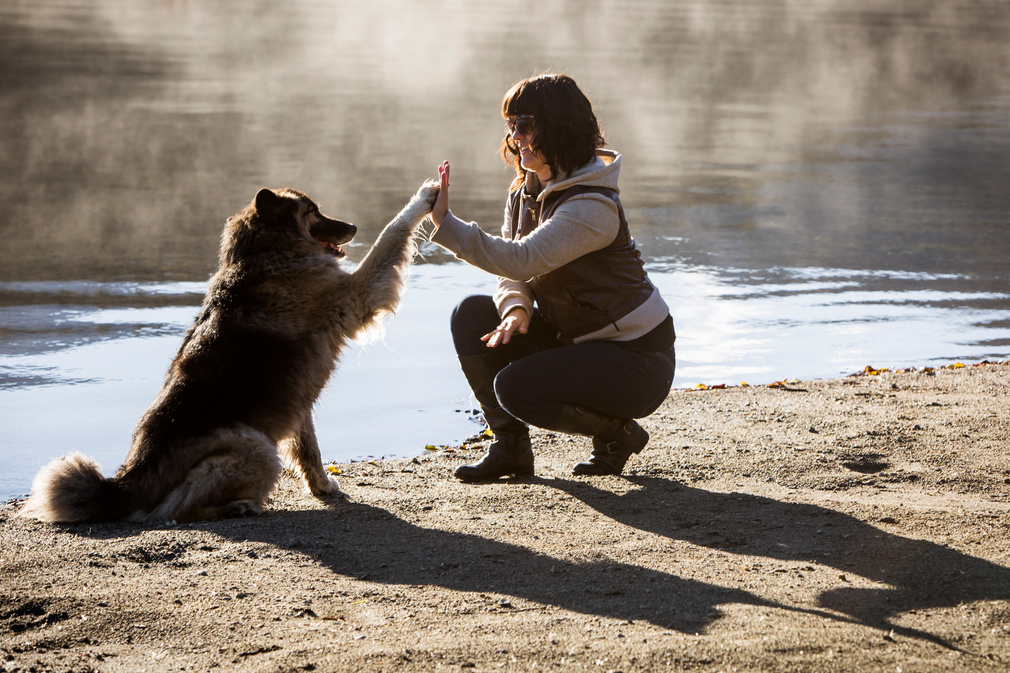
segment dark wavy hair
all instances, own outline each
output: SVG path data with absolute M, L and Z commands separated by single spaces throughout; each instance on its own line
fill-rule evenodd
M 602 130 L 589 100 L 571 77 L 561 74 L 542 74 L 525 79 L 513 85 L 505 95 L 502 104 L 502 118 L 530 115 L 534 116 L 534 135 L 530 147 L 543 158 L 555 177 L 566 175 L 593 160 L 597 150 L 605 145 Z M 500 151 L 503 161 L 516 169 L 516 178 L 512 186 L 513 190 L 522 185 L 526 170 L 521 166 L 520 153 L 507 133 L 501 144 Z

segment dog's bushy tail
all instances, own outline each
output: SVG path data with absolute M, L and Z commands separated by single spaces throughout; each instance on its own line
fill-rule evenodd
M 56 459 L 43 467 L 33 481 L 32 492 L 20 514 L 22 516 L 48 522 L 71 522 L 98 521 L 124 518 L 124 509 L 125 493 L 116 483 L 109 479 L 104 478 L 97 461 L 75 452 L 61 458 Z

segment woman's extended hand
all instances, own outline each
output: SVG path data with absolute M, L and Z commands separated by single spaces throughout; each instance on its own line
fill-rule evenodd
M 444 161 L 438 168 L 439 176 L 439 193 L 432 210 L 431 217 L 436 227 L 440 225 L 442 220 L 449 211 L 449 195 L 448 191 L 449 185 L 449 176 L 450 170 L 448 161 Z
M 495 330 L 481 337 L 482 341 L 487 342 L 487 347 L 495 347 L 501 344 L 508 344 L 513 334 L 517 331 L 522 334 L 526 334 L 528 330 L 530 322 L 530 317 L 524 309 L 520 308 L 516 308 L 509 312 Z

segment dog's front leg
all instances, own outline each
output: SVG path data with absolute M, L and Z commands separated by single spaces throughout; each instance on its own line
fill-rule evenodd
M 287 461 L 297 468 L 311 493 L 318 497 L 334 496 L 340 493 L 339 485 L 336 480 L 327 473 L 322 463 L 311 412 L 310 410 L 305 416 L 299 429 L 293 436 L 281 442 L 280 447 L 285 454 Z
M 404 208 L 383 230 L 363 260 L 351 276 L 353 296 L 360 298 L 357 317 L 362 328 L 370 325 L 380 312 L 393 312 L 398 303 L 406 271 L 415 253 L 414 234 L 426 216 L 430 214 L 438 193 L 438 183 L 427 180 Z M 346 305 L 346 296 L 342 299 Z

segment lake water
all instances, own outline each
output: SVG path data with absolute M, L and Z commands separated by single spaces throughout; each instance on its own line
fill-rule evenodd
M 499 225 L 509 175 L 497 157 L 500 97 L 513 82 L 538 70 L 570 73 L 593 98 L 610 146 L 623 154 L 622 198 L 652 277 L 672 305 L 679 335 L 677 386 L 831 377 L 863 369 L 1006 360 L 1010 352 L 1010 1 L 909 0 L 544 2 L 524 3 L 316 2 L 5 0 L 0 13 L 0 499 L 25 493 L 38 466 L 72 449 L 94 455 L 111 474 L 125 456 L 134 424 L 153 398 L 214 268 L 221 226 L 264 185 L 305 190 L 330 214 L 360 225 L 348 258 L 356 259 L 442 158 L 453 162 L 453 211 L 493 232 Z M 426 245 L 413 271 L 403 306 L 380 339 L 349 350 L 316 412 L 325 460 L 417 455 L 429 444 L 454 443 L 477 429 L 467 411 L 475 406 L 453 357 L 447 326 L 449 310 L 463 295 L 492 288 L 491 278 Z

